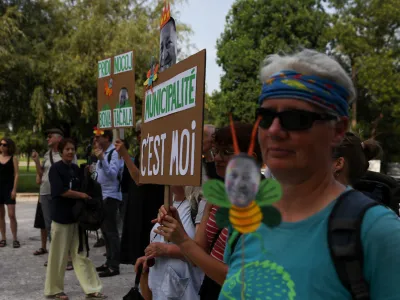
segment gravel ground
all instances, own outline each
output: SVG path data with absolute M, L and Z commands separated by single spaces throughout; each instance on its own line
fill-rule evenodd
M 47 259 L 47 255 L 39 256 L 34 256 L 32 253 L 40 247 L 40 230 L 33 228 L 36 206 L 37 196 L 31 197 L 20 197 L 17 201 L 16 213 L 19 227 L 18 232 L 21 248 L 17 249 L 12 249 L 12 238 L 7 218 L 7 241 L 8 245 L 4 248 L 0 248 L 0 300 L 19 300 L 23 299 L 30 300 L 46 299 L 43 295 L 46 268 L 43 265 Z M 134 273 L 133 266 L 127 265 L 121 265 L 121 275 L 109 278 L 103 278 L 103 293 L 109 296 L 109 299 L 116 299 L 121 300 L 123 296 L 127 293 L 133 284 L 134 278 Z M 65 291 L 71 299 L 85 299 L 85 296 L 76 278 L 74 271 L 67 271 L 65 278 Z M 90 257 L 96 266 L 101 265 L 104 261 L 104 257 L 105 247 L 100 248 L 91 248 Z M 95 242 L 95 238 L 90 238 L 89 243 L 91 247 Z

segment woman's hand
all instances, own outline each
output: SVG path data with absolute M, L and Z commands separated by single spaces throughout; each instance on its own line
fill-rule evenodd
M 167 254 L 167 249 L 168 245 L 164 243 L 156 242 L 152 242 L 154 243 L 150 243 L 148 247 L 145 250 L 145 254 L 149 259 L 152 258 L 163 256 L 166 256 Z
M 34 149 L 32 152 L 32 158 L 34 162 L 37 162 L 39 160 L 39 156 L 38 151 L 37 153 Z
M 178 210 L 174 207 L 170 207 L 170 215 L 164 215 L 161 219 L 161 225 L 154 232 L 164 237 L 175 244 L 178 245 L 182 244 L 186 240 L 190 239 L 185 230 L 179 217 Z
M 16 193 L 17 195 L 16 190 L 12 190 L 11 194 L 11 198 L 12 200 L 16 200 Z
M 147 263 L 147 259 L 149 259 L 145 256 L 138 258 L 135 264 L 135 273 L 137 274 L 139 270 L 139 268 L 142 264 L 143 266 L 143 272 L 147 272 L 148 268 Z
M 94 154 L 99 160 L 103 160 L 104 158 L 104 153 L 102 149 L 98 147 L 94 149 Z
M 115 146 L 115 149 L 120 156 L 121 157 L 127 156 L 127 155 L 129 156 L 128 150 L 126 148 L 123 142 L 119 139 L 117 139 L 114 146 Z

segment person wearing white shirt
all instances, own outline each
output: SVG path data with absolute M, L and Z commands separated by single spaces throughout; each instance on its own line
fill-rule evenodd
M 138 269 L 138 266 L 148 260 L 155 258 L 155 265 L 149 269 L 148 280 L 148 287 L 154 300 L 167 300 L 172 299 L 193 300 L 200 299 L 198 294 L 200 289 L 204 274 L 200 269 L 185 259 L 176 245 L 165 241 L 163 237 L 154 233 L 154 230 L 160 227 L 160 224 L 156 223 L 150 235 L 151 242 L 145 251 L 146 256 L 139 258 L 135 268 Z M 177 208 L 183 227 L 187 234 L 194 239 L 195 231 L 195 223 L 192 217 L 191 208 L 191 203 L 186 199 L 185 194 L 184 187 L 180 186 L 172 186 L 171 189 L 174 195 L 173 206 Z M 144 266 L 144 272 L 147 272 L 147 263 Z

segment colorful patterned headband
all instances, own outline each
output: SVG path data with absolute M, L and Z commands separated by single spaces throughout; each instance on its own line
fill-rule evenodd
M 348 116 L 349 104 L 349 92 L 342 86 L 332 81 L 316 76 L 311 76 L 303 75 L 295 71 L 289 70 L 284 70 L 271 76 L 263 85 L 261 94 L 259 98 L 259 104 L 261 105 L 264 100 L 280 98 L 292 98 L 306 101 L 319 106 L 333 111 L 340 116 Z

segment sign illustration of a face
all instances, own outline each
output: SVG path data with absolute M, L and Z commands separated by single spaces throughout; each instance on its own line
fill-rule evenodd
M 119 104 L 121 107 L 124 106 L 129 97 L 128 94 L 128 90 L 126 88 L 122 88 L 120 91 L 119 96 Z
M 172 18 L 164 26 L 161 30 L 160 37 L 160 70 L 161 72 L 167 69 L 176 63 L 177 57 L 177 36 L 175 22 Z
M 261 175 L 256 163 L 253 159 L 247 156 L 243 155 L 238 155 L 231 160 L 227 166 L 225 179 L 226 191 L 230 200 L 233 205 L 240 207 L 245 207 L 249 205 L 255 198 L 259 187 Z

